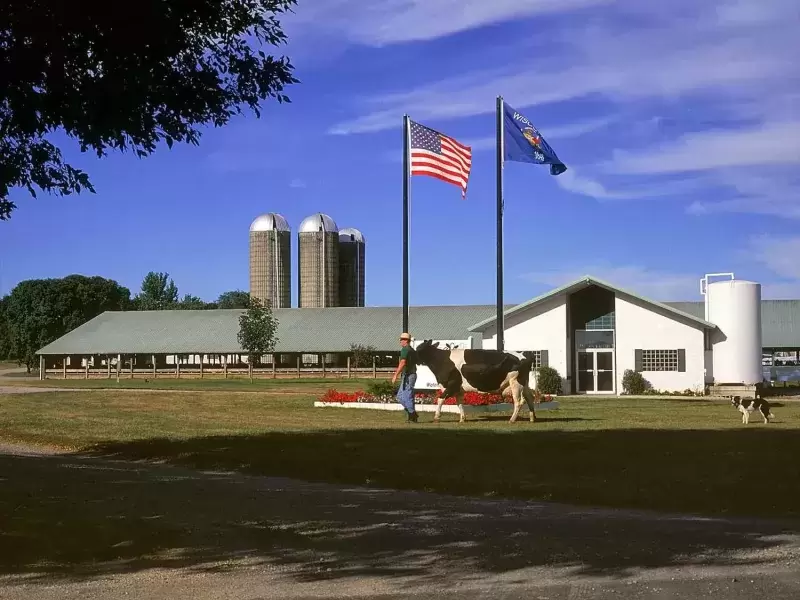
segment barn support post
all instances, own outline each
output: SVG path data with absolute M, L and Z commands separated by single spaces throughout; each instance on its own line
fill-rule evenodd
M 117 357 L 116 370 L 116 380 L 118 384 L 120 379 L 121 365 L 121 353 L 118 353 Z
M 129 361 L 130 359 L 130 378 L 133 379 L 134 377 L 134 367 L 135 355 L 131 355 Z
M 152 374 L 154 380 L 157 376 L 156 357 L 153 353 L 151 356 L 153 367 L 153 372 Z
M 277 355 L 274 353 L 272 353 L 272 378 L 275 379 L 276 377 L 276 372 L 277 366 L 276 368 L 277 359 Z
M 227 355 L 222 355 L 223 373 L 224 379 L 227 379 L 228 374 L 227 369 Z
M 249 356 L 248 359 L 248 375 L 251 382 L 252 382 L 253 376 L 253 362 Z
M 200 378 L 203 379 L 204 375 L 204 367 L 203 369 L 204 355 L 202 354 L 199 355 L 200 360 L 199 369 L 200 374 Z
M 326 379 L 326 371 L 325 354 L 320 354 L 319 356 L 322 366 L 322 377 Z
M 86 360 L 84 372 L 84 377 L 87 381 L 89 378 L 89 359 L 90 358 L 86 357 Z
M 347 378 L 350 379 L 351 377 L 351 357 L 349 354 L 347 357 Z
M 106 355 L 107 369 L 107 379 L 111 380 L 111 357 L 110 355 Z
M 297 360 L 297 377 L 300 378 L 301 376 L 301 355 L 298 355 Z
M 177 355 L 174 355 L 175 361 L 175 375 L 176 379 L 180 377 L 180 362 L 179 355 L 175 354 Z
M 375 356 L 373 356 L 372 360 L 372 364 L 373 378 L 377 378 L 377 361 Z
M 67 380 L 67 356 L 64 356 L 62 360 L 63 378 L 63 379 Z
M 40 355 L 39 358 L 39 379 L 44 381 L 45 377 L 45 360 L 44 355 Z

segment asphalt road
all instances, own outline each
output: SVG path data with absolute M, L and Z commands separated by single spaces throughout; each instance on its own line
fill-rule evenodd
M 710 519 L 489 499 L 468 499 L 429 494 L 318 484 L 229 473 L 205 473 L 166 466 L 27 452 L 24 448 L 0 447 L 0 599 L 16 600 L 154 598 L 235 599 L 349 597 L 394 599 L 423 597 L 544 600 L 686 598 L 764 599 L 779 600 L 800 597 L 800 523 L 757 520 Z

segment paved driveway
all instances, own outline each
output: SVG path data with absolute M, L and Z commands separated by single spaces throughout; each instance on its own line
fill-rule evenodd
M 200 472 L 166 466 L 27 452 L 24 448 L 0 447 L 0 597 L 11 600 L 155 598 L 234 598 L 241 599 L 342 597 L 387 598 L 425 597 L 502 599 L 663 598 L 787 599 L 800 597 L 800 523 L 753 520 L 702 519 L 624 511 L 596 510 L 559 505 L 485 499 L 466 499 L 422 493 L 373 490 L 355 486 L 335 486 L 237 474 Z

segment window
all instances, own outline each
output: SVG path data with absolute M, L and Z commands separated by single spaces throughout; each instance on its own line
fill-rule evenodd
M 613 311 L 586 322 L 585 327 L 586 330 L 611 330 L 615 329 L 615 311 Z
M 668 371 L 685 372 L 685 350 L 681 349 L 665 349 L 661 350 L 647 349 L 636 349 L 635 354 L 636 372 L 649 372 Z

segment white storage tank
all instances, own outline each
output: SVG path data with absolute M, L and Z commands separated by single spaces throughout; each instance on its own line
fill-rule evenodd
M 709 283 L 706 287 L 706 319 L 717 326 L 720 331 L 713 334 L 713 375 L 715 384 L 737 384 L 752 385 L 762 382 L 761 284 L 753 282 L 733 279 Z

